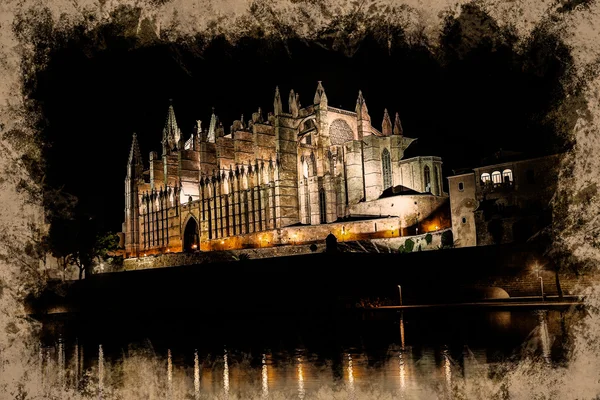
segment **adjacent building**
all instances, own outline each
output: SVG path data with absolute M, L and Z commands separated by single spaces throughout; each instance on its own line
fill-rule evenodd
M 455 171 L 455 175 L 448 177 L 451 216 L 454 241 L 457 247 L 477 246 L 518 242 L 524 242 L 541 229 L 551 223 L 552 211 L 550 203 L 556 190 L 560 155 L 553 155 L 526 159 L 522 154 L 500 150 L 493 156 L 483 161 L 481 166 L 469 170 Z

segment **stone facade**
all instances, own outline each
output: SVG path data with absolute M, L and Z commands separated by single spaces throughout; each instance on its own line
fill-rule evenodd
M 500 162 L 475 168 L 470 172 L 448 177 L 451 215 L 453 234 L 456 247 L 491 245 L 525 241 L 542 228 L 551 222 L 551 200 L 556 190 L 560 155 L 551 155 L 538 158 Z
M 242 117 L 231 124 L 228 134 L 213 110 L 208 128 L 203 130 L 201 120 L 186 140 L 179 129 L 172 104 L 168 108 L 162 143 L 162 154 L 150 152 L 149 167 L 144 167 L 137 139 L 134 134 L 128 162 L 125 183 L 125 220 L 123 224 L 126 258 L 146 255 L 198 250 L 209 251 L 226 243 L 229 249 L 249 246 L 261 247 L 266 236 L 270 246 L 282 244 L 288 238 L 280 229 L 297 226 L 324 226 L 310 233 L 321 232 L 324 238 L 331 230 L 327 225 L 358 215 L 366 220 L 386 215 L 396 218 L 389 229 L 398 232 L 425 219 L 449 202 L 447 194 L 443 193 L 440 174 L 442 161 L 439 157 L 419 157 L 403 160 L 405 149 L 415 140 L 405 136 L 397 113 L 393 122 L 385 109 L 381 130 L 374 128 L 363 94 L 359 91 L 355 111 L 349 111 L 329 106 L 323 85 L 319 81 L 312 104 L 301 108 L 298 94 L 291 90 L 288 97 L 288 108 L 285 113 L 279 88 L 275 89 L 273 109 L 265 118 L 260 107 L 247 122 Z M 402 185 L 420 196 L 417 202 L 401 193 L 393 197 L 380 198 L 385 190 Z M 376 224 L 368 223 L 367 233 L 377 233 Z M 359 222 L 345 222 L 348 229 Z M 414 220 L 407 217 L 412 213 L 418 217 Z M 306 243 L 310 238 L 298 238 Z

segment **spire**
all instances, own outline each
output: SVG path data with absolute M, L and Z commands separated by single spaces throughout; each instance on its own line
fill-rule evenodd
M 396 135 L 403 135 L 403 130 L 399 116 L 398 112 L 396 112 L 395 117 L 394 125 L 393 130 L 393 134 Z
M 370 121 L 370 117 L 368 113 L 368 109 L 366 105 L 366 103 L 363 97 L 362 92 L 360 89 L 355 110 L 358 119 L 361 120 Z
M 137 134 L 134 132 L 132 136 L 132 143 L 129 156 L 129 163 L 133 163 L 132 162 L 141 164 L 141 154 L 137 138 Z
M 278 86 L 277 85 L 275 90 L 274 105 L 274 115 L 276 116 L 281 114 L 282 112 L 282 104 Z
M 215 113 L 214 112 L 214 107 L 212 107 L 212 113 L 210 121 L 209 128 L 207 136 L 207 142 L 211 143 L 215 143 L 216 142 L 215 138 L 216 136 L 215 134 L 217 126 L 216 125 L 217 122 Z
M 392 123 L 387 109 L 384 109 L 384 115 L 382 125 L 382 133 L 386 136 L 388 136 L 392 134 Z
M 172 99 L 169 99 L 169 106 L 168 110 L 167 117 L 163 131 L 163 144 L 167 144 L 169 149 L 174 149 L 177 145 L 179 141 L 181 136 L 181 132 L 177 124 L 172 103 Z
M 129 173 L 134 174 L 137 176 L 141 176 L 143 166 L 142 164 L 142 160 L 136 133 L 134 132 L 132 136 L 132 143 L 128 160 L 128 169 Z M 129 168 L 133 167 L 133 169 Z
M 323 100 L 326 104 L 327 100 L 327 99 L 324 88 L 323 89 L 322 81 L 318 81 L 318 85 L 315 94 L 313 103 L 315 104 L 319 104 L 323 102 Z

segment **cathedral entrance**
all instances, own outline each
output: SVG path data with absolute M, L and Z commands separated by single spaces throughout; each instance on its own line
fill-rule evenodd
M 190 217 L 186 225 L 184 231 L 183 250 L 186 252 L 191 252 L 195 251 L 199 249 L 199 244 L 198 225 L 194 217 Z

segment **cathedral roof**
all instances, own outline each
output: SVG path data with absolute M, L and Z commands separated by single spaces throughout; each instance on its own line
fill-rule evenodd
M 383 198 L 388 197 L 402 195 L 417 195 L 428 194 L 430 193 L 425 193 L 419 192 L 413 189 L 406 187 L 402 185 L 398 185 L 396 186 L 390 187 L 383 191 L 379 198 Z

